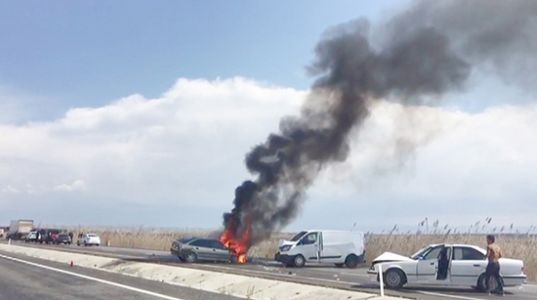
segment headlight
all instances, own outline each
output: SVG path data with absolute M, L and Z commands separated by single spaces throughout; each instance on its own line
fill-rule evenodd
M 283 245 L 285 246 L 281 246 L 280 249 L 281 252 L 285 252 L 290 250 L 291 246 L 292 245 Z

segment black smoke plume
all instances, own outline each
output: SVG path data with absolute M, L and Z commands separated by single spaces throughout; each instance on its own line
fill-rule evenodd
M 233 210 L 224 215 L 224 225 L 227 229 L 232 223 L 238 237 L 247 223 L 251 228 L 251 244 L 266 238 L 274 231 L 283 228 L 296 216 L 304 199 L 305 192 L 322 169 L 328 164 L 345 160 L 349 153 L 349 132 L 360 127 L 368 116 L 371 104 L 382 99 L 408 104 L 433 104 L 438 102 L 444 94 L 462 89 L 475 68 L 482 67 L 518 83 L 536 74 L 537 66 L 535 55 L 537 48 L 537 1 L 509 1 L 469 0 L 465 1 L 417 1 L 409 8 L 373 28 L 367 20 L 361 19 L 333 28 L 326 33 L 315 48 L 316 58 L 307 70 L 316 78 L 299 116 L 281 119 L 279 132 L 270 134 L 265 142 L 254 147 L 246 156 L 246 166 L 256 179 L 243 182 L 236 190 Z M 532 71 L 526 75 L 516 73 L 520 68 Z M 499 73 L 500 69 L 510 73 Z

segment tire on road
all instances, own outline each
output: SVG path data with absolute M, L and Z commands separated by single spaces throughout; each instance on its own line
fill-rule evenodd
M 487 290 L 486 279 L 487 281 L 486 274 L 484 273 L 480 275 L 477 281 L 476 287 L 475 287 L 478 291 L 482 292 L 486 292 Z M 497 282 L 494 281 L 490 282 L 491 286 L 490 285 L 491 290 L 494 290 L 496 287 L 496 283 Z
M 392 289 L 399 289 L 403 287 L 403 286 L 406 282 L 406 277 L 404 273 L 401 270 L 397 269 L 388 269 L 384 274 L 384 282 L 387 288 Z
M 345 260 L 345 266 L 349 268 L 356 268 L 359 262 L 360 262 L 359 257 L 353 254 L 351 254 L 347 256 Z
M 184 254 L 184 258 L 185 262 L 189 263 L 193 263 L 197 262 L 198 259 L 196 253 L 189 251 Z
M 293 259 L 293 266 L 299 268 L 304 266 L 305 264 L 305 260 L 304 256 L 300 255 L 296 255 Z

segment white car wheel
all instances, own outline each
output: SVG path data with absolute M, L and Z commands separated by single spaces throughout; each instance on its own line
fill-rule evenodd
M 401 270 L 395 269 L 390 269 L 385 273 L 384 277 L 384 281 L 387 287 L 391 289 L 397 289 L 401 288 L 404 284 L 404 275 Z

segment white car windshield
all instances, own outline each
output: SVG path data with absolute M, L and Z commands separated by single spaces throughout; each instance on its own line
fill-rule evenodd
M 423 255 L 432 247 L 428 246 L 426 247 L 421 249 L 411 256 L 412 259 L 419 259 L 419 257 L 423 257 Z

